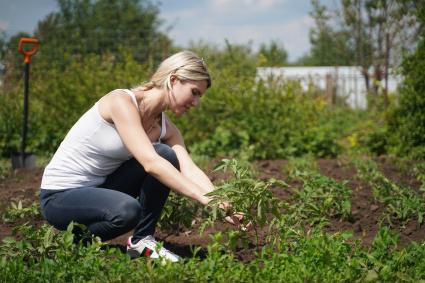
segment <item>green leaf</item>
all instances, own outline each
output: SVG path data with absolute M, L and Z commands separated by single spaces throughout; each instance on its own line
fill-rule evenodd
M 365 279 L 366 282 L 374 281 L 374 280 L 378 279 L 378 275 L 376 271 L 374 270 L 369 270 Z

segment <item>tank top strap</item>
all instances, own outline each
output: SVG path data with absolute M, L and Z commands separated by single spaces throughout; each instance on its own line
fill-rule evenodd
M 131 90 L 127 89 L 120 89 L 129 95 L 133 101 L 137 109 L 139 107 L 137 103 L 137 101 L 135 95 Z

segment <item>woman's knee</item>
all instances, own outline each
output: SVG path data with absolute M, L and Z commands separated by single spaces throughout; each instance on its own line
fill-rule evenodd
M 174 150 L 169 146 L 165 144 L 159 143 L 160 144 L 155 144 L 154 147 L 157 153 L 162 157 L 169 161 L 175 168 L 180 169 L 179 162 L 176 154 Z
M 141 206 L 137 200 L 133 198 L 129 198 L 125 200 L 122 200 L 116 205 L 114 210 L 111 212 L 112 222 L 115 226 L 128 229 L 131 229 L 135 227 L 140 219 L 142 211 Z

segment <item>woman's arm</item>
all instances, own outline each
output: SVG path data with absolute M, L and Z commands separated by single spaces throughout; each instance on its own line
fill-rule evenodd
M 198 201 L 203 204 L 207 204 L 210 200 L 208 197 L 204 196 L 204 189 L 182 174 L 168 161 L 157 154 L 142 125 L 139 113 L 134 104 L 129 96 L 118 93 L 112 93 L 105 98 L 102 106 L 103 110 L 102 114 L 105 114 L 106 118 L 112 120 L 124 144 L 129 151 L 140 163 L 149 174 L 171 189 L 193 199 Z
M 176 126 L 167 119 L 166 121 L 167 127 L 167 133 L 165 137 L 164 142 L 168 145 L 172 147 L 176 154 L 179 161 L 180 166 L 180 170 L 183 175 L 191 180 L 197 184 L 202 194 L 206 194 L 214 190 L 214 186 L 210 180 L 207 176 L 193 161 L 186 149 L 183 138 L 180 132 Z M 243 218 L 245 214 L 237 212 L 233 214 L 226 217 L 225 220 L 230 223 L 238 227 L 246 230 L 251 228 L 249 223 L 247 226 L 241 226 L 240 222 Z M 231 209 L 231 205 L 227 202 L 222 202 L 219 206 L 222 210 L 227 210 Z
M 195 164 L 187 151 L 181 134 L 177 127 L 167 119 L 167 134 L 165 138 L 164 142 L 171 147 L 175 152 L 179 161 L 181 173 L 186 177 L 190 179 L 198 185 L 202 193 L 206 194 L 214 190 L 214 186 L 210 180 L 204 172 Z

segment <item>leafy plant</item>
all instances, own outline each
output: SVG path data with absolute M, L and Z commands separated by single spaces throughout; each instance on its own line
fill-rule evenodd
M 318 166 L 313 155 L 305 155 L 301 157 L 292 157 L 288 158 L 288 162 L 282 169 L 285 174 L 287 174 L 290 179 L 296 178 L 300 172 L 318 172 Z
M 425 162 L 421 162 L 421 163 L 416 164 L 413 169 L 414 173 L 416 176 L 416 178 L 421 184 L 419 189 L 422 193 L 424 198 L 425 198 Z
M 43 282 L 47 281 L 54 282 L 87 281 L 97 280 L 108 281 L 107 278 L 118 281 L 122 280 L 123 276 L 130 277 L 129 271 L 125 274 L 124 265 L 131 266 L 130 258 L 122 254 L 115 249 L 108 249 L 105 244 L 101 242 L 99 238 L 93 238 L 90 242 L 75 244 L 73 231 L 77 224 L 71 223 L 65 231 L 59 233 L 50 226 L 45 224 L 40 227 L 31 226 L 27 224 L 21 225 L 17 227 L 13 230 L 13 236 L 3 239 L 3 243 L 0 247 L 0 277 L 7 282 Z M 106 266 L 109 266 L 111 270 L 105 270 Z
M 273 186 L 286 187 L 286 183 L 280 180 L 272 179 L 265 181 L 256 180 L 252 178 L 252 173 L 247 168 L 241 167 L 237 160 L 224 159 L 216 166 L 215 170 L 231 170 L 235 177 L 217 186 L 215 190 L 207 195 L 213 199 L 209 204 L 212 211 L 209 217 L 203 224 L 201 231 L 208 225 L 219 219 L 223 219 L 226 215 L 226 212 L 218 207 L 224 202 L 229 202 L 232 208 L 227 214 L 231 214 L 238 212 L 244 213 L 242 225 L 246 225 L 250 222 L 255 233 L 257 248 L 259 245 L 259 238 L 258 233 L 260 228 L 264 227 L 268 222 L 268 217 L 270 214 L 277 218 L 280 217 L 279 202 L 273 195 L 270 189 Z
M 376 164 L 371 161 L 356 161 L 355 163 L 359 173 L 359 177 L 366 181 L 372 188 L 375 200 L 386 205 L 384 216 L 383 214 L 383 220 L 385 220 L 392 225 L 392 221 L 397 220 L 402 221 L 402 223 L 407 223 L 411 218 L 415 217 L 420 224 L 423 223 L 425 212 L 425 201 L 424 197 L 416 193 L 411 188 L 400 186 L 391 181 L 380 172 Z
M 335 217 L 339 217 L 346 219 L 350 217 L 351 213 L 351 204 L 350 199 L 352 191 L 346 185 L 347 182 L 340 183 L 332 179 L 315 172 L 297 172 L 296 176 L 303 181 L 303 188 L 295 191 L 292 200 L 287 209 L 288 213 L 297 219 L 307 220 L 312 224 Z
M 8 222 L 14 221 L 18 219 L 23 219 L 23 218 L 39 216 L 40 214 L 40 207 L 38 203 L 37 202 L 33 202 L 30 207 L 25 207 L 23 206 L 22 201 L 18 201 L 18 203 L 13 202 L 12 201 L 10 206 L 2 216 L 3 221 Z
M 10 172 L 11 168 L 10 160 L 2 159 L 0 157 L 0 180 L 1 180 L 5 179 L 6 175 Z
M 369 269 L 368 274 L 368 281 L 386 282 L 422 282 L 424 279 L 425 263 L 424 265 L 425 254 L 423 249 L 425 245 L 413 242 L 405 249 L 400 249 L 398 242 L 399 242 L 400 236 L 386 227 L 382 227 L 378 232 L 373 241 L 372 247 L 367 255 L 366 265 Z M 416 266 L 413 268 L 410 266 Z
M 193 222 L 201 209 L 200 205 L 181 196 L 172 192 L 171 192 L 166 203 L 162 212 L 160 220 L 158 224 L 159 228 L 165 231 L 175 233 L 192 227 Z

